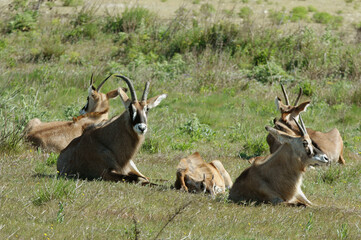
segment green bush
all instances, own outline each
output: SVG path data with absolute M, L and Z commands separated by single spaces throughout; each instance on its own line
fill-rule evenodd
M 249 72 L 248 75 L 249 78 L 253 78 L 258 81 L 264 83 L 271 83 L 275 81 L 286 80 L 292 78 L 292 77 L 287 74 L 283 69 L 282 67 L 272 61 L 270 61 L 266 64 L 255 66 L 253 67 L 252 71 Z
M 245 19 L 249 19 L 252 14 L 253 16 L 253 12 L 251 8 L 247 6 L 246 7 L 242 7 L 239 12 L 238 15 L 240 17 Z
M 308 10 L 307 8 L 302 6 L 297 6 L 299 7 L 294 7 L 291 12 L 290 20 L 293 22 L 299 21 L 302 20 L 307 20 L 308 18 Z
M 341 16 L 334 16 L 326 12 L 318 12 L 313 15 L 313 21 L 317 23 L 323 24 L 330 25 L 334 28 L 336 28 L 336 29 L 341 26 L 343 21 L 343 17 Z
M 75 15 L 75 16 L 70 22 L 72 28 L 64 33 L 63 41 L 68 41 L 74 43 L 84 38 L 85 39 L 95 39 L 95 38 L 99 31 L 98 29 L 99 27 L 96 21 L 94 16 L 95 10 L 94 8 L 89 8 L 83 7 L 80 12 Z
M 289 19 L 289 18 L 288 14 L 284 11 L 278 11 L 270 10 L 270 12 L 269 17 L 274 24 L 282 24 L 288 21 Z
M 200 123 L 199 119 L 194 114 L 191 119 L 188 120 L 185 124 L 180 127 L 179 128 L 180 132 L 186 134 L 190 136 L 192 141 L 197 141 L 205 139 L 208 140 L 212 139 L 215 135 L 215 132 L 208 126 L 210 125 Z
M 62 0 L 63 4 L 63 6 L 64 6 L 68 7 L 67 6 L 71 7 L 80 6 L 82 3 L 83 5 L 83 0 Z
M 308 12 L 317 12 L 317 10 L 314 6 L 310 5 L 306 8 L 308 8 Z
M 37 21 L 38 15 L 36 11 L 26 10 L 24 12 L 20 12 L 15 14 L 9 21 L 7 25 L 6 30 L 8 33 L 14 32 L 12 31 L 18 30 L 24 32 L 30 31 L 35 29 L 37 25 Z
M 215 7 L 211 4 L 209 3 L 205 3 L 201 5 L 200 10 L 199 10 L 202 15 L 206 17 L 210 17 L 215 11 Z
M 132 8 L 128 8 L 123 12 L 121 16 L 108 16 L 106 19 L 106 23 L 104 27 L 104 32 L 112 32 L 116 33 L 121 32 L 126 32 L 128 33 L 133 32 L 140 28 L 143 25 L 148 27 L 155 22 L 157 18 L 155 14 L 151 12 L 147 9 L 142 7 L 136 7 Z

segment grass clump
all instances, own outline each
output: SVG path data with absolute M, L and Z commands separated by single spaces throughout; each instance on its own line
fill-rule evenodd
M 74 7 L 79 6 L 83 4 L 83 0 L 62 0 L 64 8 L 65 7 Z
M 297 6 L 299 7 L 294 7 L 291 11 L 290 15 L 290 19 L 292 22 L 296 22 L 302 20 L 308 20 L 308 10 L 307 8 L 302 6 Z
M 242 7 L 239 12 L 238 15 L 240 17 L 244 19 L 249 19 L 253 14 L 253 12 L 251 8 L 247 6 L 243 7 Z
M 10 33 L 14 31 L 28 32 L 29 31 L 35 30 L 37 26 L 38 16 L 38 12 L 33 10 L 32 6 L 33 2 L 32 1 L 24 0 L 17 0 L 12 2 L 10 6 L 10 16 L 6 21 L 6 27 L 5 29 L 7 33 Z
M 32 200 L 32 202 L 35 206 L 39 206 L 44 204 L 52 200 L 59 200 L 70 199 L 74 196 L 76 188 L 76 183 L 70 180 L 67 180 L 62 178 L 56 179 L 58 178 L 54 178 L 52 181 L 48 182 L 44 182 L 43 186 L 38 188 Z
M 253 67 L 253 68 L 247 75 L 249 78 L 254 79 L 260 82 L 265 83 L 271 83 L 275 81 L 285 80 L 292 79 L 293 77 L 287 74 L 283 68 L 274 62 L 270 61 L 265 64 L 258 65 Z
M 274 10 L 270 10 L 270 13 L 268 17 L 269 17 L 274 24 L 280 25 L 285 23 L 289 20 L 289 16 L 287 12 L 285 10 L 279 11 Z
M 328 25 L 329 25 L 336 29 L 341 26 L 343 21 L 343 17 L 341 16 L 334 16 L 326 12 L 316 12 L 313 16 L 313 21 L 317 23 Z
M 215 132 L 211 129 L 209 125 L 200 123 L 199 118 L 195 115 L 193 115 L 185 124 L 180 127 L 179 126 L 179 131 L 188 135 L 189 135 L 192 141 L 196 141 L 205 140 L 209 141 L 210 140 L 215 136 Z
M 91 6 L 89 7 L 83 7 L 73 18 L 70 22 L 70 24 L 71 28 L 65 32 L 63 39 L 63 41 L 67 41 L 73 43 L 74 43 L 82 39 L 95 39 L 95 38 L 98 34 L 99 30 L 98 29 L 99 27 L 96 20 L 94 16 L 96 9 L 96 8 Z
M 128 8 L 119 16 L 113 16 L 107 15 L 106 22 L 104 28 L 104 32 L 111 32 L 115 33 L 124 32 L 129 33 L 134 32 L 142 26 L 148 27 L 153 24 L 157 18 L 155 14 L 151 12 L 147 9 L 142 7 L 134 7 L 132 8 Z

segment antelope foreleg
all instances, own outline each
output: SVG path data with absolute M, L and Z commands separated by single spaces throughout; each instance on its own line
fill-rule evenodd
M 295 198 L 299 201 L 295 204 L 300 204 L 302 205 L 309 206 L 313 205 L 306 197 L 302 191 L 300 190 L 295 196 Z

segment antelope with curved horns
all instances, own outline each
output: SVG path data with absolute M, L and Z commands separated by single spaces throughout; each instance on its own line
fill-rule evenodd
M 131 100 L 121 88 L 118 88 L 118 94 L 125 107 L 126 111 L 121 114 L 102 124 L 87 128 L 81 136 L 73 140 L 60 154 L 57 163 L 57 169 L 60 175 L 73 176 L 85 179 L 95 179 L 102 178 L 103 180 L 118 181 L 122 180 L 139 181 L 145 183 L 149 182 L 147 178 L 139 172 L 134 163 L 131 159 L 134 157 L 144 140 L 144 136 L 147 131 L 147 120 L 148 110 L 157 106 L 162 100 L 166 98 L 166 93 L 147 100 L 149 88 L 149 82 L 146 83 L 141 100 L 142 101 L 138 101 L 132 82 L 128 78 L 121 75 L 115 75 L 124 80 L 128 86 L 131 96 Z
M 337 162 L 341 164 L 345 164 L 345 161 L 343 157 L 343 141 L 339 131 L 335 128 L 326 133 L 318 131 L 308 128 L 307 130 L 310 137 L 312 141 L 313 146 L 319 149 L 327 155 L 329 159 L 329 163 Z M 292 116 L 297 119 L 299 114 L 304 111 L 306 111 L 307 106 L 309 105 L 310 101 L 305 102 L 297 106 L 299 100 L 302 94 L 302 89 L 301 87 L 297 98 L 293 106 L 289 104 L 288 96 L 282 84 L 281 85 L 282 89 L 285 99 L 285 106 L 278 97 L 276 100 L 276 105 L 281 113 L 281 118 L 274 121 L 275 128 L 280 129 L 284 131 L 294 132 L 295 134 L 299 134 L 297 127 L 291 119 Z M 267 142 L 270 148 L 271 153 L 275 152 L 281 144 L 269 133 L 267 137 Z
M 59 152 L 65 148 L 73 139 L 81 135 L 86 127 L 93 124 L 96 124 L 108 119 L 109 107 L 109 99 L 114 98 L 118 95 L 118 91 L 116 89 L 105 94 L 100 92 L 102 86 L 112 75 L 105 78 L 97 88 L 94 87 L 93 82 L 93 76 L 92 74 L 88 93 L 87 102 L 80 112 L 82 115 L 73 118 L 73 121 L 42 122 L 37 118 L 30 120 L 25 129 L 25 134 L 26 140 L 36 147 L 40 147 L 45 150 Z
M 232 181 L 228 173 L 225 169 L 222 163 L 218 160 L 213 160 L 212 162 L 208 163 L 203 160 L 198 152 L 196 152 L 186 158 L 181 159 L 177 167 L 177 178 L 175 184 L 175 189 L 181 189 L 188 192 L 207 192 L 214 196 L 219 193 L 224 193 L 226 188 L 232 187 Z
M 230 191 L 229 197 L 232 201 L 237 202 L 245 201 L 248 202 L 268 202 L 274 204 L 283 203 L 308 206 L 312 204 L 306 197 L 301 189 L 303 174 L 308 166 L 316 164 L 326 164 L 328 160 L 327 156 L 318 149 L 313 147 L 311 138 L 309 136 L 302 120 L 300 125 L 294 117 L 293 120 L 297 126 L 300 132 L 300 136 L 291 135 L 285 132 L 266 125 L 266 130 L 276 138 L 281 144 L 277 151 L 265 158 L 262 162 L 258 161 L 243 171 L 239 177 L 237 178 Z

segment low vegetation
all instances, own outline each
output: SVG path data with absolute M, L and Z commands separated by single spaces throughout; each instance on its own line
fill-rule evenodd
M 145 239 L 176 239 L 305 238 L 360 239 L 361 139 L 361 46 L 356 38 L 344 33 L 346 22 L 337 15 L 312 6 L 269 11 L 262 22 L 256 21 L 260 13 L 254 6 L 272 6 L 270 1 L 235 1 L 242 5 L 234 9 L 235 14 L 224 16 L 214 1 L 192 1 L 177 10 L 174 16 L 164 19 L 154 12 L 141 6 L 127 5 L 123 12 L 102 12 L 90 1 L 71 0 L 42 3 L 37 10 L 35 0 L 16 0 L 0 16 L 0 239 L 71 239 L 94 238 Z M 111 73 L 120 73 L 132 79 L 138 92 L 142 89 L 146 80 L 151 80 L 150 97 L 167 92 L 168 96 L 150 115 L 149 129 L 144 143 L 134 161 L 141 172 L 160 186 L 144 187 L 135 184 L 57 179 L 56 164 L 57 155 L 33 149 L 23 140 L 23 130 L 28 120 L 37 117 L 43 121 L 70 120 L 85 103 L 91 73 L 99 82 Z M 173 189 L 177 164 L 180 159 L 198 151 L 206 161 L 220 159 L 233 180 L 249 165 L 246 159 L 268 153 L 265 125 L 272 125 L 273 118 L 280 117 L 274 106 L 274 97 L 281 96 L 280 81 L 286 86 L 291 96 L 295 97 L 300 86 L 305 91 L 302 100 L 311 100 L 311 105 L 303 117 L 309 127 L 323 131 L 338 127 L 344 140 L 346 165 L 316 168 L 305 174 L 302 190 L 316 206 L 305 208 L 267 205 L 238 205 L 228 202 L 226 194 L 213 199 L 208 196 L 184 193 Z M 111 101 L 111 117 L 120 114 L 124 108 L 119 98 Z M 112 77 L 103 87 L 104 92 L 119 87 L 122 83 Z M 67 15 L 54 11 L 65 7 L 73 10 Z M 356 37 L 358 26 L 356 22 L 351 28 Z M 158 1 L 160 6 L 172 1 Z M 356 3 L 348 0 L 347 5 Z

